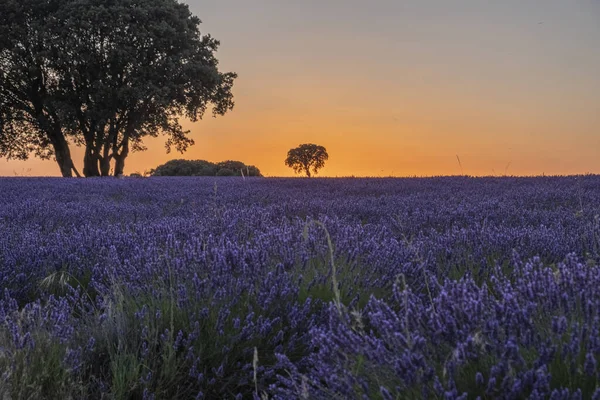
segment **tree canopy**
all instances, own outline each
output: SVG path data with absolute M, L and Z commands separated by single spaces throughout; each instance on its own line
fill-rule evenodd
M 217 163 L 213 163 L 203 160 L 188 160 L 179 159 L 175 160 L 171 160 L 161 165 L 150 171 L 150 175 L 155 176 L 242 176 L 258 177 L 262 176 L 259 169 L 254 166 L 244 164 L 243 162 L 230 160 Z
M 209 108 L 214 116 L 223 115 L 234 107 L 232 88 L 236 74 L 219 72 L 215 54 L 220 43 L 209 35 L 201 35 L 199 30 L 200 20 L 191 14 L 187 5 L 171 0 L 4 0 L 0 14 L 0 157 L 27 159 L 31 154 L 44 158 L 55 157 L 63 176 L 71 176 L 74 169 L 68 143 L 85 147 L 84 176 L 107 176 L 114 161 L 114 175 L 122 174 L 126 158 L 130 152 L 144 150 L 143 139 L 165 134 L 167 150 L 185 151 L 194 142 L 180 124 L 181 117 L 197 122 Z
M 292 168 L 297 173 L 305 173 L 307 177 L 311 177 L 311 169 L 314 174 L 317 174 L 319 169 L 323 168 L 325 163 L 329 157 L 325 147 L 314 144 L 301 144 L 296 148 L 289 150 L 285 163 L 288 166 Z

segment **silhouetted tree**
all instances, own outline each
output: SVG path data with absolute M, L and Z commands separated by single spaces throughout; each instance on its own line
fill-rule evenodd
M 177 159 L 175 160 L 171 160 L 151 170 L 149 175 L 156 176 L 215 176 L 217 169 L 216 165 L 210 162 L 203 160 L 187 160 Z
M 43 159 L 54 158 L 59 166 L 62 176 L 69 177 L 75 170 L 70 151 L 62 113 L 62 98 L 65 97 L 60 88 L 60 81 L 63 77 L 56 71 L 51 60 L 67 52 L 59 39 L 60 27 L 51 17 L 60 7 L 59 1 L 3 0 L 0 6 L 0 157 L 25 160 L 32 154 Z
M 114 176 L 122 175 L 126 158 L 131 151 L 144 150 L 143 139 L 148 136 L 167 135 L 166 148 L 184 152 L 193 142 L 178 121 L 181 115 L 195 122 L 211 107 L 213 115 L 222 115 L 233 108 L 232 86 L 236 75 L 232 73 L 220 73 L 215 55 L 219 42 L 208 35 L 201 36 L 199 29 L 200 20 L 190 13 L 188 6 L 174 0 L 3 0 L 0 15 L 0 156 L 25 159 L 31 153 L 46 158 L 54 155 L 65 176 L 70 176 L 72 168 L 68 142 L 85 146 L 84 176 L 107 176 L 114 160 Z
M 293 168 L 296 173 L 304 172 L 308 177 L 311 177 L 311 169 L 315 175 L 318 171 L 318 170 L 324 167 L 325 162 L 329 157 L 325 147 L 313 144 L 303 144 L 295 148 L 290 150 L 284 164 L 292 168 Z
M 227 160 L 216 164 L 219 171 L 223 169 L 231 171 L 233 176 L 262 176 L 259 170 L 254 166 L 246 165 L 242 162 L 238 161 Z M 224 176 L 224 174 L 228 172 L 224 172 L 219 176 Z
M 242 176 L 242 172 L 244 176 L 262 176 L 258 168 L 254 166 L 250 166 L 238 161 L 226 161 L 215 164 L 204 160 L 183 160 L 171 160 L 161 165 L 150 171 L 150 175 L 155 176 Z
M 219 169 L 216 175 L 216 176 L 223 177 L 231 176 L 235 176 L 235 172 L 232 170 L 228 168 L 223 168 Z

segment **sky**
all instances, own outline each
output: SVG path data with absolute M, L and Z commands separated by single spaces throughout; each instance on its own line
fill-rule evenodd
M 420 176 L 464 174 L 475 175 L 522 175 L 600 173 L 600 0 L 189 0 L 190 10 L 202 20 L 201 30 L 222 41 L 217 55 L 222 71 L 235 71 L 239 75 L 234 87 L 235 109 L 223 117 L 213 118 L 209 115 L 197 123 L 184 123 L 197 143 L 184 154 L 164 152 L 163 139 L 147 140 L 148 151 L 130 155 L 125 173 L 142 172 L 174 158 L 203 159 L 215 162 L 230 159 L 257 166 L 265 176 L 294 176 L 294 172 L 283 164 L 289 149 L 306 142 L 326 146 L 330 158 L 318 176 Z M 26 162 L 0 160 L 0 175 L 59 175 L 55 162 L 32 159 Z M 82 149 L 72 149 L 76 165 L 81 166 Z

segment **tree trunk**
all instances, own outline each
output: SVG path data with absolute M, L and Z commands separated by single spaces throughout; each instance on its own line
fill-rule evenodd
M 123 175 L 125 163 L 125 157 L 121 155 L 115 157 L 115 165 L 114 176 L 117 177 Z
M 72 172 L 73 168 L 72 165 L 72 161 L 70 157 L 68 149 L 67 148 L 66 152 L 64 148 L 55 149 L 55 157 L 60 169 L 62 177 L 73 177 Z
M 74 171 L 77 177 L 81 176 L 73 164 L 68 142 L 64 135 L 58 118 L 55 113 L 45 114 L 43 106 L 39 98 L 34 101 L 35 114 L 34 114 L 40 128 L 49 139 L 54 151 L 55 160 L 59 166 L 62 177 L 72 177 Z
M 100 176 L 99 161 L 98 156 L 94 152 L 92 148 L 88 145 L 86 145 L 86 149 L 84 157 L 84 165 L 83 172 L 85 177 L 96 177 Z
M 108 133 L 108 137 L 103 135 L 102 152 L 102 156 L 100 160 L 100 166 L 101 174 L 104 178 L 110 175 L 110 163 L 112 157 L 110 153 L 112 140 L 117 134 L 115 126 L 113 122 L 111 121 Z M 104 132 L 104 128 L 103 126 L 102 132 Z
M 312 177 L 311 176 L 310 169 L 309 167 L 305 167 L 305 172 L 308 178 Z
M 111 161 L 110 157 L 106 156 L 107 157 L 102 157 L 100 160 L 100 173 L 102 177 L 106 177 L 110 175 L 110 161 Z
M 71 177 L 73 176 L 72 172 L 74 171 L 78 177 L 80 176 L 77 170 L 75 169 L 70 152 L 69 146 L 62 132 L 54 132 L 54 134 L 50 136 L 52 145 L 54 150 L 55 158 L 56 161 L 59 166 L 61 173 L 62 177 Z
M 124 139 L 122 151 L 119 154 L 115 154 L 115 168 L 114 175 L 117 177 L 123 175 L 124 171 L 125 164 L 125 160 L 128 155 L 129 152 L 128 139 Z

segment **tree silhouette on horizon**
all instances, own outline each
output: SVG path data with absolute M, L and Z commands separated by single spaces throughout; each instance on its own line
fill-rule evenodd
M 289 150 L 285 163 L 285 164 L 293 169 L 297 173 L 305 173 L 307 177 L 311 178 L 311 169 L 314 174 L 317 174 L 319 169 L 323 168 L 325 163 L 329 157 L 325 147 L 319 145 L 308 143 L 310 144 L 302 144 L 293 149 Z

